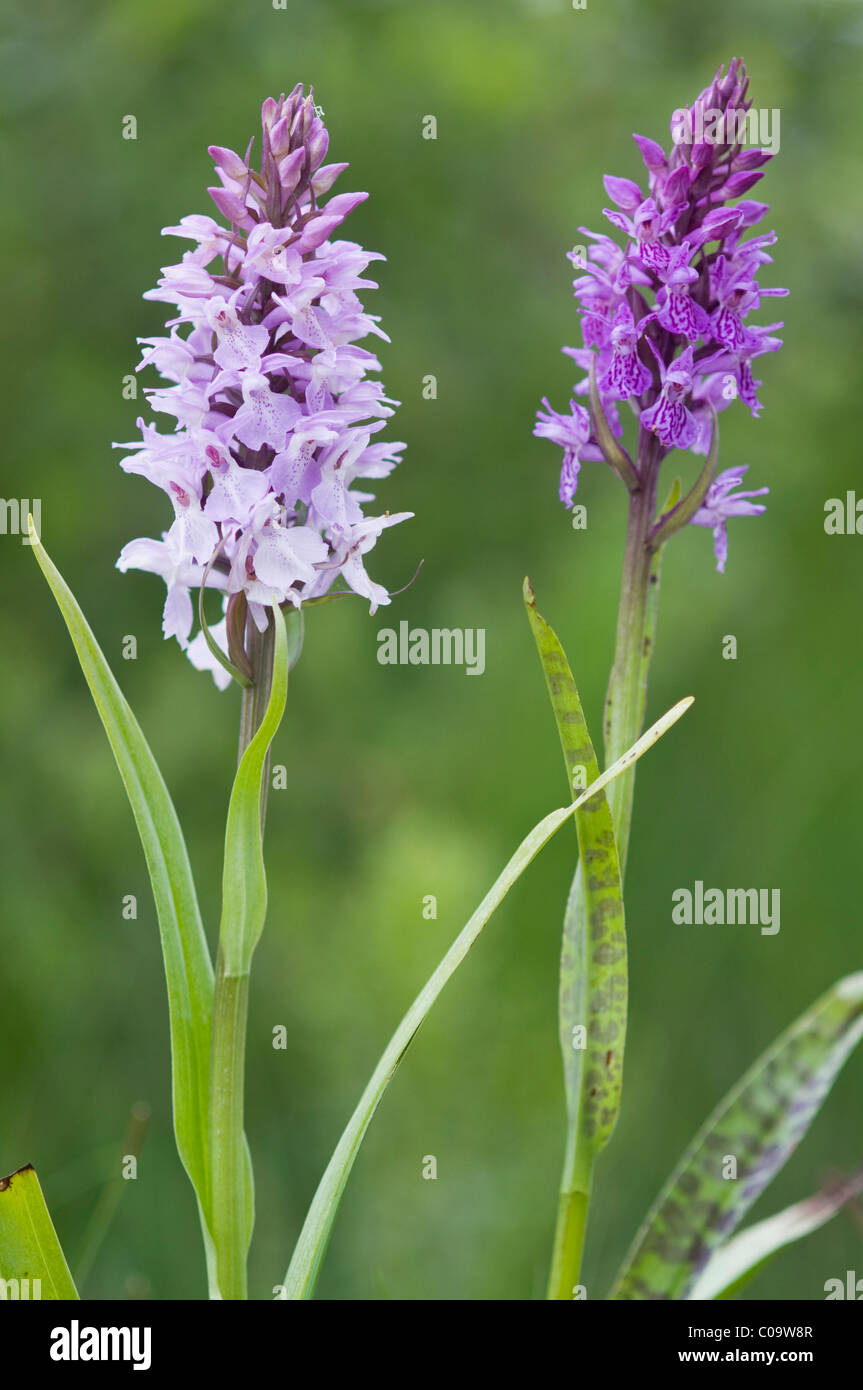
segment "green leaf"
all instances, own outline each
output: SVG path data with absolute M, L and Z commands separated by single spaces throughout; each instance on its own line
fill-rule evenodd
M 61 611 L 118 766 L 141 839 L 157 910 L 167 984 L 171 1035 L 174 1126 L 178 1152 L 198 1196 L 199 1208 L 207 1215 L 209 1192 L 207 1126 L 209 1086 L 211 1016 L 213 1000 L 213 968 L 201 921 L 190 865 L 178 818 L 157 763 L 75 599 L 38 538 L 30 518 L 29 537 L 36 558 Z
M 621 871 L 610 802 L 601 791 L 575 816 L 580 858 L 567 901 L 563 926 L 560 970 L 559 1021 L 568 1124 L 548 1296 L 554 1300 L 570 1299 L 579 1277 L 595 1160 L 612 1135 L 619 1114 L 627 1011 L 627 955 Z M 558 638 L 538 612 L 530 582 L 524 581 L 525 605 L 541 661 L 562 748 L 567 779 L 571 786 L 576 770 L 581 774 L 580 786 L 597 779 L 599 768 L 573 676 Z M 652 624 L 644 644 L 645 672 L 655 628 L 655 603 Z M 654 588 L 658 581 L 658 560 L 655 556 Z
M 570 817 L 605 786 L 639 759 L 692 704 L 691 697 L 678 703 L 591 785 L 573 804 L 550 813 L 525 838 L 427 982 L 396 1029 L 338 1143 L 312 1201 L 279 1297 L 285 1299 L 301 1300 L 311 1298 L 339 1204 L 359 1148 L 375 1112 L 404 1055 L 427 1014 L 503 899 L 542 847 Z
M 735 1235 L 717 1251 L 697 1278 L 688 1296 L 692 1301 L 725 1300 L 737 1293 L 781 1249 L 822 1227 L 849 1201 L 863 1191 L 863 1169 L 840 1184 L 799 1202 Z
M 286 706 L 288 678 L 288 643 L 284 616 L 277 606 L 272 610 L 275 627 L 275 642 L 272 683 L 268 703 L 261 723 L 240 760 L 230 799 L 225 840 L 220 948 L 224 959 L 224 973 L 232 977 L 249 973 L 252 955 L 264 925 L 267 905 L 267 890 L 261 831 L 261 807 L 262 783 L 269 746 L 278 729 Z
M 616 1299 L 688 1299 L 700 1273 L 716 1250 L 724 1243 L 806 1133 L 846 1059 L 863 1035 L 863 976 L 863 972 L 842 979 L 785 1032 L 740 1080 L 701 1129 L 659 1196 L 624 1263 L 609 1297 Z M 736 1159 L 736 1178 L 722 1177 L 727 1155 Z
M 565 934 L 561 966 L 561 1037 L 572 1147 L 580 1150 L 582 1158 L 599 1153 L 611 1137 L 619 1112 L 627 1011 L 627 953 L 621 878 L 611 812 L 604 791 L 598 792 L 575 815 L 585 910 L 576 920 L 567 913 L 567 924 L 578 928 L 573 934 Z M 541 661 L 562 747 L 568 785 L 572 792 L 574 774 L 582 773 L 582 786 L 598 781 L 599 767 L 572 672 L 556 634 L 537 611 L 533 590 L 526 578 L 524 585 L 525 606 Z M 575 1046 L 574 1029 L 586 1030 L 586 1046 Z
M 0 1180 L 0 1299 L 78 1300 L 78 1294 L 53 1225 L 35 1170 L 29 1165 Z

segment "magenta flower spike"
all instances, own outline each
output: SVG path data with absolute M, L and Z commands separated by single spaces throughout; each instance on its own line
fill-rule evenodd
M 592 244 L 569 255 L 581 272 L 573 285 L 582 327 L 582 347 L 563 349 L 586 373 L 595 368 L 598 407 L 614 440 L 622 438 L 619 404 L 627 401 L 640 424 L 638 455 L 631 467 L 636 484 L 653 491 L 658 466 L 671 448 L 709 454 L 715 416 L 739 399 L 757 416 L 760 410 L 752 362 L 782 345 L 775 333 L 783 324 L 757 325 L 748 321 L 764 299 L 785 295 L 787 290 L 762 288 L 758 278 L 776 238 L 774 231 L 748 236 L 770 208 L 744 197 L 762 177 L 771 151 L 743 147 L 740 137 L 751 103 L 745 66 L 735 58 L 689 108 L 676 111 L 671 120 L 672 145 L 668 152 L 647 136 L 634 135 L 644 167 L 643 182 L 609 176 L 603 182 L 614 207 L 603 214 L 625 241 L 622 246 L 610 236 L 579 228 Z M 596 428 L 587 426 L 575 400 L 570 402 L 571 416 L 557 414 L 544 399 L 534 432 L 564 448 L 559 497 L 571 507 L 581 462 L 611 460 Z M 680 514 L 693 524 L 717 527 L 717 568 L 723 570 L 728 546 L 723 525 L 729 516 L 760 514 L 764 507 L 733 504 L 720 480 L 704 479 L 711 493 Z M 575 398 L 589 395 L 589 374 L 573 387 Z M 719 505 L 722 521 L 706 521 Z M 673 528 L 663 525 L 664 540 Z
M 604 717 L 605 765 L 614 765 L 636 741 L 644 725 L 650 665 L 656 642 L 662 556 L 668 539 L 689 525 L 712 530 L 717 570 L 726 570 L 729 519 L 762 514 L 767 487 L 741 491 L 746 465 L 718 470 L 720 414 L 740 400 L 756 417 L 761 409 L 753 369 L 756 359 L 779 349 L 778 325 L 752 322 L 764 299 L 787 293 L 759 284 L 776 233 L 755 231 L 769 207 L 746 196 L 761 179 L 771 151 L 744 148 L 746 134 L 763 124 L 747 118 L 751 108 L 745 67 L 736 58 L 688 108 L 673 113 L 668 151 L 646 135 L 634 135 L 643 167 L 640 179 L 606 176 L 604 186 L 612 205 L 603 211 L 615 235 L 579 228 L 586 242 L 568 253 L 578 273 L 572 285 L 581 323 L 581 346 L 563 348 L 583 373 L 566 411 L 557 412 L 544 397 L 533 431 L 563 449 L 559 495 L 566 508 L 573 505 L 582 466 L 604 461 L 628 490 L 628 517 L 615 645 Z M 577 866 L 564 920 L 559 1024 L 566 1094 L 567 1137 L 548 1297 L 568 1301 L 578 1286 L 594 1165 L 599 1149 L 594 1097 L 620 1096 L 627 990 L 624 923 L 614 944 L 603 935 L 607 902 L 595 903 L 596 884 L 613 882 L 595 872 L 600 852 L 581 825 Z M 633 816 L 634 778 L 627 772 L 608 789 L 606 843 L 614 842 L 621 898 Z M 564 749 L 577 713 L 563 702 L 559 654 L 547 665 L 548 638 L 540 648 Z M 703 456 L 696 480 L 682 496 L 679 478 L 660 486 L 663 462 L 673 449 Z M 625 442 L 627 414 L 634 416 L 636 445 L 629 454 Z M 610 984 L 599 973 L 601 949 L 616 971 Z M 614 1126 L 615 1102 L 604 1103 L 604 1123 Z M 583 1048 L 573 1041 L 587 1030 Z
M 372 333 L 388 342 L 375 316 L 366 313 L 357 292 L 377 287 L 363 272 L 379 256 L 336 236 L 342 223 L 367 194 L 349 193 L 323 199 L 346 164 L 325 164 L 329 138 L 313 96 L 298 86 L 287 96 L 263 104 L 259 162 L 219 146 L 210 147 L 219 183 L 208 190 L 227 227 L 206 215 L 189 215 L 162 233 L 194 242 L 178 264 L 165 268 L 157 288 L 144 296 L 173 306 L 166 335 L 145 340 L 140 367 L 155 366 L 167 384 L 147 392 L 151 408 L 176 422 L 169 434 L 139 419 L 140 438 L 121 447 L 133 450 L 120 463 L 127 472 L 140 473 L 165 492 L 173 507 L 174 521 L 160 539 L 139 538 L 125 545 L 117 564 L 159 574 L 168 585 L 162 629 L 224 688 L 231 678 L 199 631 L 193 639 L 194 601 L 203 583 L 222 592 L 227 616 L 209 632 L 227 658 L 230 605 L 245 602 L 252 622 L 263 633 L 272 605 L 300 606 L 328 594 L 337 578 L 376 608 L 389 602 L 389 593 L 365 573 L 364 558 L 383 530 L 412 514 L 364 515 L 372 494 L 351 485 L 387 476 L 400 460 L 403 443 L 375 440 L 398 404 L 384 394 L 377 357 L 358 343 Z

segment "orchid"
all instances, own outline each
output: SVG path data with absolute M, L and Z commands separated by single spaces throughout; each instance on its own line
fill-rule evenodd
M 385 394 L 377 358 L 359 342 L 372 334 L 388 342 L 375 317 L 366 313 L 357 292 L 377 287 L 363 272 L 380 256 L 335 236 L 364 192 L 325 197 L 346 164 L 324 164 L 329 138 L 312 94 L 297 86 L 288 97 L 264 101 L 258 165 L 223 146 L 210 147 L 219 183 L 208 190 L 227 227 L 211 216 L 189 215 L 164 232 L 194 243 L 145 297 L 172 306 L 164 335 L 142 338 L 139 370 L 155 368 L 164 383 L 147 391 L 150 409 L 174 422 L 164 431 L 142 418 L 120 466 L 157 486 L 169 500 L 174 517 L 160 538 L 138 537 L 125 544 L 116 566 L 157 574 L 167 586 L 161 626 L 198 670 L 209 670 L 222 690 L 234 680 L 242 687 L 238 767 L 227 813 L 218 954 L 212 961 L 180 826 L 157 764 L 73 596 L 31 529 L 34 552 L 61 609 L 124 781 L 144 848 L 158 914 L 170 1008 L 174 1125 L 178 1152 L 194 1189 L 202 1228 L 210 1297 L 245 1300 L 254 1208 L 252 1171 L 242 1115 L 250 965 L 266 919 L 267 889 L 262 843 L 270 748 L 285 711 L 289 673 L 301 654 L 304 610 L 347 592 L 363 596 L 373 614 L 391 595 L 366 572 L 365 559 L 383 532 L 411 516 L 408 512 L 367 514 L 365 480 L 386 478 L 400 460 L 404 444 L 377 438 L 398 405 Z M 58 1244 L 44 1237 L 53 1285 L 77 1293 Z M 209 624 L 204 607 L 208 589 L 221 598 L 221 619 Z M 37 1257 L 26 1238 L 14 1256 L 31 1266 Z M 0 1210 L 0 1250 L 6 1231 Z
M 160 541 L 131 540 L 120 553 L 118 569 L 145 569 L 169 581 L 162 626 L 200 667 L 210 670 L 220 687 L 229 684 L 231 662 L 243 665 L 241 653 L 226 651 L 210 630 L 210 643 L 193 636 L 193 595 L 205 583 L 221 592 L 227 608 L 244 605 L 260 633 L 274 605 L 301 606 L 328 596 L 337 580 L 368 600 L 371 613 L 391 600 L 386 588 L 368 578 L 363 560 L 382 530 L 411 516 L 407 511 L 368 519 L 362 509 L 374 497 L 351 486 L 358 480 L 386 477 L 401 459 L 402 442 L 373 442 L 397 407 L 385 394 L 377 357 L 356 344 L 371 333 L 388 342 L 375 317 L 365 312 L 357 292 L 377 287 L 363 272 L 379 255 L 333 236 L 366 193 L 341 194 L 322 201 L 346 164 L 325 164 L 329 138 L 313 99 L 298 85 L 289 96 L 263 103 L 259 164 L 220 145 L 209 148 L 220 183 L 208 190 L 227 227 L 207 215 L 188 215 L 163 232 L 195 243 L 146 296 L 175 307 L 166 336 L 145 338 L 139 370 L 153 366 L 170 385 L 148 390 L 151 408 L 177 421 L 170 435 L 139 419 L 140 439 L 116 447 L 132 450 L 120 462 L 125 471 L 142 475 L 169 495 L 175 519 Z
M 605 462 L 628 490 L 628 524 L 614 659 L 609 681 L 604 724 L 606 766 L 613 766 L 638 737 L 645 717 L 650 662 L 655 644 L 662 554 L 667 543 L 687 526 L 712 529 L 717 570 L 727 567 L 729 520 L 762 515 L 767 487 L 741 490 L 748 466 L 733 466 L 718 473 L 720 415 L 740 400 L 756 418 L 761 410 L 753 363 L 780 348 L 779 323 L 752 322 L 763 301 L 788 293 L 760 284 L 777 236 L 771 231 L 750 234 L 770 209 L 746 196 L 762 178 L 770 151 L 744 148 L 735 135 L 751 105 L 746 69 L 736 58 L 685 110 L 673 113 L 669 151 L 648 136 L 634 135 L 644 170 L 640 178 L 606 176 L 606 219 L 622 240 L 580 227 L 589 244 L 568 253 L 579 273 L 573 285 L 581 326 L 581 346 L 563 348 L 584 374 L 574 386 L 567 416 L 543 399 L 533 432 L 563 449 L 559 498 L 571 508 L 583 463 Z M 596 1163 L 612 1136 L 620 1110 L 628 992 L 623 886 L 633 811 L 634 775 L 626 772 L 576 820 L 579 860 L 566 906 L 560 967 L 559 1030 L 566 1099 L 565 1149 L 547 1297 L 557 1301 L 586 1296 L 580 1273 Z M 790 1055 L 778 1064 L 774 1090 L 769 1056 L 732 1093 L 690 1149 L 647 1218 L 609 1298 L 723 1297 L 789 1236 L 793 1209 L 725 1244 L 753 1198 L 783 1163 L 797 1137 L 792 1116 L 806 1112 L 803 1077 L 792 1081 Z M 600 769 L 571 673 L 559 640 L 538 615 L 530 592 L 527 606 L 559 732 L 569 786 L 575 772 L 590 780 Z M 673 450 L 703 457 L 698 477 L 685 494 L 676 478 L 659 506 L 661 468 Z M 715 1175 L 715 1153 L 745 1154 L 739 1198 Z M 752 1091 L 759 1090 L 759 1136 L 744 1135 Z M 828 1011 L 839 998 L 860 1000 L 860 976 L 839 984 Z M 625 404 L 635 422 L 635 445 L 630 454 L 620 407 Z M 855 1001 L 845 1017 L 855 1041 L 862 1035 Z M 825 1219 L 840 1206 L 821 1193 Z
M 756 325 L 747 321 L 763 299 L 786 295 L 785 289 L 764 288 L 759 281 L 760 270 L 771 263 L 775 232 L 747 235 L 770 211 L 767 205 L 744 197 L 762 177 L 771 152 L 722 142 L 737 123 L 706 119 L 707 113 L 744 113 L 751 107 L 745 68 L 735 59 L 726 73 L 722 68 L 688 110 L 675 113 L 671 123 L 673 144 L 668 152 L 650 137 L 634 135 L 644 168 L 643 180 L 607 176 L 604 188 L 615 205 L 603 214 L 625 242 L 579 228 L 592 241 L 585 255 L 569 253 L 583 272 L 572 284 L 581 320 L 583 348 L 564 349 L 589 375 L 573 387 L 574 396 L 588 395 L 592 361 L 596 376 L 598 404 L 614 437 L 622 436 L 616 405 L 627 400 L 639 424 L 638 456 L 631 465 L 640 485 L 653 488 L 659 464 L 672 448 L 707 455 L 715 416 L 740 398 L 756 416 L 760 409 L 751 367 L 755 358 L 782 346 L 775 332 L 783 324 Z M 606 458 L 595 427 L 573 444 L 546 400 L 534 432 L 564 447 L 559 497 L 571 507 L 579 477 L 575 460 Z M 688 143 L 687 133 L 715 130 L 722 135 Z M 727 515 L 756 515 L 765 509 L 760 507 Z

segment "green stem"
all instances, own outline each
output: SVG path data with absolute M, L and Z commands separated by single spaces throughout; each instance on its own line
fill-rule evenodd
M 216 1253 L 215 1263 L 217 1288 L 211 1296 L 232 1300 L 247 1299 L 247 1258 L 253 1220 L 251 1167 L 244 1133 L 244 1078 L 248 1012 L 249 974 L 227 975 L 220 946 L 216 968 L 211 1054 L 211 1091 L 210 1106 L 212 1235 Z M 261 724 L 268 703 L 272 679 L 274 630 L 272 622 L 262 635 L 250 620 L 248 643 L 254 683 L 242 692 L 238 763 Z M 269 779 L 266 772 L 262 780 L 261 815 L 262 834 L 266 808 L 266 791 Z
M 659 552 L 651 553 L 647 544 L 656 509 L 657 464 L 651 435 L 641 454 L 642 486 L 631 495 L 618 617 L 615 653 L 608 689 L 605 712 L 605 755 L 607 766 L 623 753 L 641 733 L 645 715 L 648 673 L 655 626 L 655 612 L 659 578 Z M 621 875 L 625 873 L 631 825 L 635 772 L 634 768 L 613 782 L 607 793 L 615 828 Z
M 659 583 L 660 550 L 651 554 L 647 542 L 655 518 L 658 465 L 655 437 L 642 430 L 639 453 L 640 486 L 631 492 L 614 658 L 607 695 L 604 726 L 606 767 L 624 753 L 637 739 L 644 724 L 648 671 L 654 642 Z M 547 1299 L 570 1300 L 579 1281 L 593 1175 L 594 1156 L 581 1141 L 578 1099 L 570 1098 L 567 1146 L 564 1161 Z M 611 783 L 607 795 L 615 830 L 621 874 L 625 871 L 631 825 L 635 771 L 634 767 Z M 567 908 L 567 928 L 585 909 L 579 864 Z M 562 1026 L 562 1046 L 569 1046 L 568 1028 Z M 569 1000 L 562 1000 L 562 1020 L 565 1024 Z
M 560 1301 L 573 1300 L 579 1279 L 586 1229 L 592 1181 L 592 1159 L 586 1156 L 578 1164 L 574 1154 L 567 1153 L 560 1193 L 551 1268 L 547 1296 L 549 1300 Z
M 224 974 L 221 951 L 217 963 L 211 1059 L 211 1139 L 212 1231 L 216 1252 L 216 1274 L 219 1298 L 244 1301 L 247 1297 L 246 1264 L 250 1234 L 244 1126 L 244 1074 L 249 982 L 249 975 L 229 976 Z

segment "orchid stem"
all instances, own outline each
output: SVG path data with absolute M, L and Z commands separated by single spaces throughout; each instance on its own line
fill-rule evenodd
M 589 1156 L 584 1155 L 576 1167 L 575 1156 L 568 1153 L 560 1193 L 551 1269 L 547 1296 L 549 1300 L 564 1301 L 574 1299 L 579 1281 L 592 1183 L 593 1162 Z
M 648 436 L 647 442 L 639 452 L 643 455 L 641 488 L 631 494 L 618 617 L 615 653 L 605 705 L 604 734 L 606 767 L 615 761 L 640 735 L 644 723 L 649 667 L 655 633 L 656 607 L 658 599 L 660 551 L 650 553 L 648 542 L 656 508 L 657 467 L 654 460 L 653 436 Z M 607 794 L 614 824 L 621 874 L 625 872 L 631 825 L 635 772 L 634 767 L 610 784 Z
M 606 701 L 604 725 L 605 762 L 608 767 L 635 742 L 642 730 L 645 715 L 648 671 L 655 637 L 661 549 L 651 553 L 647 544 L 655 513 L 658 464 L 654 437 L 643 431 L 639 450 L 639 486 L 631 492 L 614 658 Z M 581 1129 L 580 1108 L 570 1100 L 567 1138 L 547 1298 L 554 1301 L 570 1300 L 577 1296 L 592 1186 L 595 1154 L 587 1148 Z M 633 805 L 635 770 L 633 766 L 610 784 L 607 795 L 615 830 L 621 877 L 625 872 Z M 576 913 L 583 908 L 583 896 L 579 896 L 581 867 L 579 863 L 569 903 Z M 562 1043 L 566 1047 L 565 1002 L 562 998 Z
M 239 975 L 227 975 L 220 946 L 216 968 L 211 1054 L 211 1160 L 212 1234 L 216 1252 L 217 1298 L 232 1300 L 247 1300 L 247 1260 L 253 1217 L 251 1206 L 251 1168 L 244 1132 L 244 1082 L 250 972 Z M 249 644 L 254 683 L 242 692 L 238 763 L 260 725 L 269 700 L 273 666 L 274 632 L 272 621 L 263 635 L 249 622 Z M 269 777 L 264 772 L 261 797 L 261 834 L 264 825 Z

